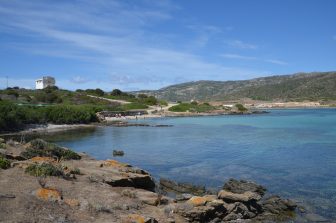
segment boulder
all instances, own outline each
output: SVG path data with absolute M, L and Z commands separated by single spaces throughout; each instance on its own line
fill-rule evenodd
M 294 211 L 296 209 L 297 205 L 292 201 L 287 199 L 283 199 L 278 196 L 272 196 L 263 201 L 262 203 L 263 211 L 266 212 L 273 214 L 280 215 L 286 214 L 290 211 Z
M 222 190 L 218 193 L 218 197 L 226 202 L 232 203 L 235 202 L 245 202 L 245 203 L 253 201 L 257 201 L 261 199 L 261 197 L 259 194 L 252 192 L 248 191 L 240 194 L 241 193 L 233 193 L 225 190 Z
M 245 192 L 253 192 L 259 194 L 261 197 L 265 194 L 266 190 L 267 189 L 262 186 L 250 181 L 240 180 L 231 179 L 223 185 L 223 190 L 225 190 L 233 193 L 242 194 Z
M 228 221 L 236 220 L 241 219 L 247 219 L 254 218 L 257 214 L 248 209 L 250 208 L 244 204 L 239 202 L 234 202 L 236 203 L 233 203 L 226 205 L 225 206 L 226 209 L 228 214 L 225 216 L 223 220 Z
M 163 196 L 153 192 L 144 190 L 137 190 L 134 196 L 142 202 L 149 205 L 156 206 L 157 206 L 161 204 L 166 204 L 169 202 L 169 198 L 167 198 Z
M 200 196 L 206 194 L 207 191 L 206 190 L 204 186 L 197 186 L 187 183 L 178 183 L 164 178 L 160 178 L 160 181 L 159 181 L 161 189 L 164 191 L 173 191 L 179 193 L 189 193 L 191 194 Z
M 204 206 L 206 204 L 207 200 L 206 198 L 197 196 L 194 196 L 190 198 L 187 202 L 195 207 L 200 206 Z

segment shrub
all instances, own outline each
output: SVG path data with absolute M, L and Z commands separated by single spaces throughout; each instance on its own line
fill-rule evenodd
M 27 173 L 33 176 L 44 176 L 42 177 L 51 176 L 63 176 L 64 174 L 61 168 L 60 168 L 49 163 L 43 163 L 39 164 L 33 164 L 27 167 L 25 171 Z
M 241 104 L 236 104 L 235 107 L 237 107 L 238 111 L 239 111 L 243 112 L 249 110 L 246 108 Z
M 1 156 L 0 157 L 0 168 L 3 169 L 8 169 L 10 166 L 10 162 L 5 158 Z
M 55 144 L 51 143 L 49 143 L 41 139 L 35 139 L 30 142 L 31 146 L 25 151 L 20 154 L 26 158 L 30 158 L 38 156 L 47 157 L 53 157 L 53 158 L 69 160 L 71 159 L 78 160 L 82 157 L 81 156 L 74 152 L 68 149 L 65 149 Z

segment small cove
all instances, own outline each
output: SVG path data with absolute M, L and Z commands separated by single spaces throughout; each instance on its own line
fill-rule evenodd
M 288 110 L 271 110 L 270 114 L 254 115 L 169 118 L 142 120 L 136 121 L 152 124 L 174 125 L 170 127 L 99 127 L 95 131 L 79 130 L 53 135 L 47 139 L 80 152 L 85 152 L 98 159 L 116 159 L 147 170 L 157 179 L 163 177 L 182 182 L 191 182 L 213 188 L 220 188 L 225 180 L 232 178 L 252 180 L 266 186 L 270 192 L 293 199 L 306 206 L 308 210 L 330 219 L 336 220 L 336 109 L 290 109 Z M 124 157 L 113 157 L 111 152 L 115 149 L 122 150 L 126 153 Z

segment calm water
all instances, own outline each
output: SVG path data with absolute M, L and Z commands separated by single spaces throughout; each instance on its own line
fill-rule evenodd
M 124 149 L 126 156 L 117 159 L 145 169 L 152 173 L 155 178 L 164 177 L 184 182 L 192 182 L 198 184 L 203 184 L 209 187 L 218 188 L 229 178 L 247 179 L 255 181 L 266 186 L 270 193 L 276 193 L 296 200 L 303 203 L 308 209 L 330 219 L 336 219 L 336 109 L 314 109 L 296 110 L 272 110 L 270 114 L 259 115 L 173 118 L 146 120 L 146 123 L 161 124 L 172 124 L 174 127 L 127 127 L 123 128 L 113 127 L 98 128 L 95 132 L 69 133 L 52 138 L 58 143 L 78 151 L 83 151 L 99 159 L 105 159 L 112 158 L 112 149 Z

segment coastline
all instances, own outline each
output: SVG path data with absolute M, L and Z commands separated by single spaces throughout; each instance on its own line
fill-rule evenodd
M 52 222 L 61 219 L 73 222 L 121 222 L 125 223 L 142 222 L 174 222 L 178 223 L 197 222 L 218 222 L 218 218 L 225 222 L 236 220 L 243 222 L 254 220 L 261 222 L 267 222 L 278 219 L 291 219 L 295 216 L 297 205 L 293 201 L 275 196 L 265 196 L 267 188 L 250 181 L 229 179 L 221 190 L 211 192 L 199 187 L 188 184 L 183 184 L 168 180 L 162 179 L 158 182 L 154 180 L 150 173 L 144 170 L 116 160 L 97 160 L 83 153 L 74 153 L 65 148 L 49 144 L 42 140 L 35 141 L 27 144 L 11 141 L 6 142 L 6 149 L 0 151 L 3 156 L 10 160 L 10 165 L 0 171 L 3 178 L 0 182 L 0 209 L 4 210 L 2 219 L 8 221 L 26 221 L 33 222 L 48 219 Z M 60 157 L 60 150 L 72 155 L 66 158 Z M 175 191 L 175 197 L 169 196 L 166 189 Z M 43 168 L 56 169 L 51 172 L 41 172 Z M 38 152 L 38 157 L 33 151 Z M 33 168 L 42 168 L 37 170 Z

